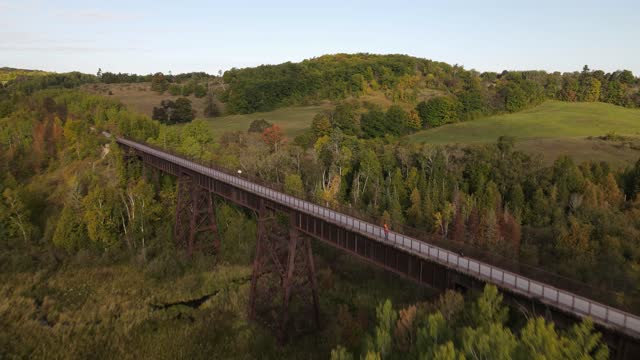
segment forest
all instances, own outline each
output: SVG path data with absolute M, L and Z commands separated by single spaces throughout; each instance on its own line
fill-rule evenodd
M 297 63 L 286 63 L 278 65 L 265 65 L 253 68 L 232 69 L 224 73 L 223 78 L 228 86 L 222 96 L 231 112 L 248 113 L 271 110 L 280 106 L 309 103 L 322 99 L 342 100 L 376 91 L 380 91 L 395 101 L 418 103 L 423 89 L 437 90 L 446 103 L 445 108 L 453 114 L 451 120 L 462 121 L 497 113 L 519 111 L 548 99 L 567 101 L 601 101 L 623 106 L 640 107 L 640 94 L 638 90 L 638 79 L 628 70 L 606 73 L 600 70 L 591 70 L 585 65 L 581 72 L 566 73 L 537 71 L 504 71 L 500 73 L 485 72 L 481 73 L 455 65 L 402 55 L 338 54 L 322 56 Z
M 517 111 L 548 98 L 570 101 L 603 101 L 625 106 L 638 106 L 637 78 L 625 71 L 608 74 L 587 69 L 579 73 L 506 72 L 501 74 L 480 74 L 455 66 L 403 56 L 356 55 L 324 56 L 304 62 L 229 71 L 222 76 L 228 88 L 220 95 L 229 111 L 249 112 L 322 99 L 338 100 L 335 109 L 317 114 L 308 132 L 288 140 L 277 124 L 256 124 L 257 131 L 228 132 L 218 139 L 212 136 L 205 121 L 197 119 L 180 126 L 167 125 L 133 112 L 114 100 L 76 90 L 77 85 L 107 80 L 81 73 L 53 74 L 15 78 L 0 89 L 0 269 L 7 284 L 0 289 L 9 300 L 0 304 L 0 357 L 39 357 L 65 350 L 60 344 L 72 343 L 81 358 L 87 348 L 100 348 L 102 358 L 143 341 L 132 336 L 132 326 L 153 338 L 151 327 L 170 333 L 176 323 L 202 347 L 216 330 L 200 328 L 203 323 L 180 318 L 214 317 L 228 328 L 241 328 L 243 335 L 215 354 L 246 358 L 265 352 L 268 357 L 304 355 L 304 344 L 278 348 L 265 330 L 248 324 L 242 315 L 247 288 L 229 289 L 231 279 L 249 268 L 255 225 L 247 215 L 229 205 L 219 202 L 220 223 L 240 226 L 223 226 L 223 237 L 241 240 L 227 243 L 227 254 L 213 280 L 193 275 L 207 267 L 178 258 L 171 237 L 176 188 L 174 179 L 163 178 L 159 185 L 147 179 L 138 165 L 125 163 L 117 145 L 102 135 L 102 130 L 145 142 L 267 182 L 289 193 L 363 217 L 426 240 L 524 272 L 535 271 L 590 297 L 635 313 L 639 309 L 640 163 L 620 169 L 603 162 L 574 163 L 570 157 L 558 158 L 552 166 L 543 166 L 536 157 L 514 150 L 513 139 L 504 136 L 487 146 L 435 146 L 405 143 L 401 136 L 418 129 L 498 112 Z M 310 344 L 335 359 L 452 358 L 608 358 L 608 351 L 589 320 L 567 329 L 559 329 L 543 318 L 523 316 L 502 304 L 502 296 L 490 285 L 481 293 L 464 296 L 450 292 L 425 303 L 409 285 L 394 294 L 393 277 L 373 276 L 391 290 L 385 292 L 368 285 L 353 299 L 339 297 L 338 292 L 375 272 L 342 259 L 347 270 L 321 275 L 330 297 L 323 306 L 326 312 L 340 312 L 324 329 L 326 341 Z M 116 274 L 138 271 L 153 280 L 144 286 L 171 287 L 161 281 L 193 276 L 196 284 L 222 283 L 227 297 L 203 313 L 172 310 L 155 319 L 143 311 L 127 313 L 126 319 L 100 324 L 89 318 L 74 318 L 69 309 L 83 309 L 92 292 L 81 286 L 75 295 L 62 296 L 51 288 L 24 288 L 18 297 L 12 287 L 19 278 L 27 284 L 79 269 L 99 273 L 100 266 Z M 399 105 L 385 108 L 349 100 L 370 88 L 384 91 L 399 101 L 415 103 L 413 110 Z M 24 345 L 39 323 L 55 329 L 39 349 Z M 419 81 L 446 94 L 420 102 L 414 91 Z M 98 315 L 119 313 L 122 304 L 107 304 Z M 112 332 L 114 338 L 91 338 L 90 333 Z M 169 91 L 169 83 L 156 75 L 155 84 Z M 336 257 L 328 249 L 319 249 L 320 259 Z M 67 327 L 64 322 L 77 323 L 79 331 Z M 72 342 L 78 331 L 88 332 Z M 247 345 L 252 337 L 260 341 Z

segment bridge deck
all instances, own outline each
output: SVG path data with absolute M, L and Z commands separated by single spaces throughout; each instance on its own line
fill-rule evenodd
M 178 165 L 186 169 L 205 175 L 301 212 L 309 214 L 363 235 L 373 240 L 390 245 L 429 261 L 435 262 L 459 272 L 543 303 L 560 310 L 581 317 L 590 316 L 595 322 L 640 339 L 640 317 L 555 287 L 488 264 L 395 232 L 389 230 L 388 239 L 384 235 L 384 231 L 381 227 L 350 216 L 274 190 L 264 186 L 228 174 L 124 138 L 117 138 L 117 142 Z

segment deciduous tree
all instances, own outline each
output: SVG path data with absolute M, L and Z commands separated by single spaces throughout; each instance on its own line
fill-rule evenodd
M 279 146 L 280 146 L 286 142 L 286 139 L 282 130 L 279 126 L 274 124 L 270 127 L 266 128 L 262 133 L 262 138 L 263 142 L 267 145 L 274 151 L 278 151 Z

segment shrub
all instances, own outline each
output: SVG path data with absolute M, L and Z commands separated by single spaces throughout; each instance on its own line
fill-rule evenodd
M 252 121 L 249 127 L 248 132 L 261 133 L 263 133 L 265 129 L 266 129 L 272 126 L 273 125 L 269 122 L 263 119 L 258 119 L 260 120 L 256 120 Z

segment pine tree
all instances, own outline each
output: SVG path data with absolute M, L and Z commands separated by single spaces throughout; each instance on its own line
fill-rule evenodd
M 407 192 L 405 188 L 404 180 L 401 172 L 399 168 L 396 168 L 392 177 L 391 182 L 392 192 L 396 194 L 401 205 L 406 205 L 407 201 Z
M 472 359 L 512 360 L 517 346 L 517 339 L 509 329 L 498 323 L 490 323 L 480 328 L 464 328 L 462 332 L 462 349 L 465 355 Z
M 423 220 L 424 218 L 422 202 L 421 195 L 417 188 L 414 188 L 410 196 L 410 200 L 411 206 L 407 210 L 407 214 L 410 224 L 414 226 L 419 226 L 423 224 Z
M 396 227 L 399 227 L 404 224 L 404 217 L 402 212 L 402 208 L 399 201 L 398 201 L 397 197 L 391 197 L 389 205 L 390 223 L 388 223 Z
M 519 183 L 511 187 L 509 195 L 509 201 L 507 202 L 507 206 L 517 219 L 521 219 L 522 217 L 525 205 L 525 199 L 524 194 L 522 188 Z
M 397 320 L 398 315 L 394 309 L 390 300 L 386 300 L 385 302 L 378 305 L 376 309 L 376 315 L 378 323 L 375 329 L 375 333 L 372 344 L 370 346 L 369 351 L 379 353 L 381 357 L 385 357 L 392 352 L 393 338 L 392 333 Z
M 607 345 L 602 342 L 602 334 L 595 332 L 592 320 L 585 318 L 581 323 L 575 324 L 567 334 L 565 341 L 563 341 L 562 347 L 563 353 L 567 359 L 585 359 L 604 360 L 609 358 L 609 351 Z
M 445 344 L 438 346 L 434 352 L 433 356 L 433 360 L 465 360 L 464 354 L 458 350 L 455 349 L 453 342 L 450 341 Z
M 622 201 L 623 197 L 622 193 L 612 173 L 609 173 L 604 180 L 603 187 L 603 194 L 605 198 L 605 202 L 607 206 L 610 206 L 614 208 L 618 207 Z
M 548 323 L 541 317 L 537 317 L 529 320 L 524 328 L 520 331 L 520 340 L 516 350 L 517 358 L 522 360 L 547 359 L 562 359 L 563 344 L 552 323 Z M 580 357 L 570 357 L 569 359 L 577 359 Z
M 318 113 L 320 114 L 315 115 L 312 121 L 311 128 L 315 138 L 319 138 L 323 136 L 329 136 L 332 128 L 330 121 L 326 114 L 322 113 Z
M 458 193 L 455 198 L 455 204 L 454 202 L 455 211 L 453 217 L 453 224 L 451 232 L 451 240 L 458 242 L 464 242 L 465 236 L 465 225 L 466 217 L 464 212 L 465 208 L 464 194 Z
M 505 243 L 504 246 L 499 246 L 498 251 L 511 255 L 517 256 L 519 254 L 521 235 L 521 228 L 518 219 L 505 210 L 500 218 L 499 231 L 501 236 Z
M 217 104 L 214 100 L 213 95 L 209 94 L 207 98 L 207 103 L 205 108 L 203 112 L 205 117 L 217 117 L 221 115 L 221 112 Z
M 472 323 L 476 327 L 481 327 L 491 323 L 504 324 L 508 318 L 508 308 L 502 304 L 503 296 L 498 291 L 497 287 L 493 285 L 487 284 L 484 288 L 482 294 L 472 306 L 472 310 L 470 313 Z

